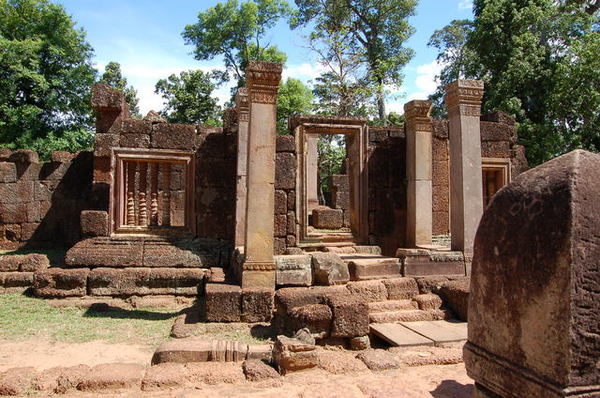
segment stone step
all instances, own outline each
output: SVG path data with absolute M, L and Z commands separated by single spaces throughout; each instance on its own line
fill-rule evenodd
M 431 310 L 427 311 L 421 310 L 401 310 L 399 311 L 394 311 L 370 313 L 369 315 L 370 323 L 385 323 L 408 322 L 425 321 L 442 320 L 450 318 L 450 314 L 443 310 Z
M 396 278 L 401 276 L 401 264 L 397 258 L 387 257 L 372 255 L 362 255 L 358 254 L 353 256 L 341 256 L 344 261 L 348 263 L 351 280 L 356 281 L 377 279 Z
M 418 305 L 415 301 L 408 299 L 403 300 L 391 300 L 379 302 L 374 302 L 368 303 L 369 309 L 369 314 L 374 313 L 389 312 L 405 310 L 413 310 L 418 309 Z

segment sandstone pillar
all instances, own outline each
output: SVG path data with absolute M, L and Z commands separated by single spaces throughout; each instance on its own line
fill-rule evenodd
M 249 106 L 248 93 L 246 88 L 239 88 L 236 94 L 236 104 L 238 123 L 238 132 L 237 175 L 236 198 L 236 218 L 235 247 L 244 246 L 246 226 L 246 208 L 247 186 L 248 137 L 249 117 Z
M 433 124 L 429 116 L 432 105 L 430 101 L 414 100 L 404 105 L 406 120 L 406 166 L 408 183 L 407 190 L 407 247 L 415 247 L 421 245 L 430 245 L 432 241 L 432 141 Z
M 319 206 L 318 191 L 318 147 L 317 149 L 318 136 L 314 135 L 306 135 L 306 142 L 307 149 L 306 158 L 307 188 L 307 210 L 308 214 L 311 214 L 313 209 Z
M 480 132 L 480 116 L 481 102 L 483 95 L 483 82 L 475 80 L 457 80 L 447 86 L 445 100 L 448 107 L 449 121 L 450 161 L 450 182 L 451 244 L 452 250 L 463 251 L 468 258 L 473 253 L 473 239 L 483 211 L 481 143 Z
M 519 176 L 497 193 L 483 215 L 476 235 L 470 289 L 468 341 L 464 349 L 464 361 L 468 374 L 476 383 L 475 397 L 549 397 L 600 397 L 600 372 L 598 367 L 600 355 L 600 188 L 597 178 L 600 173 L 600 155 L 578 150 L 550 161 Z
M 277 92 L 282 70 L 282 65 L 278 63 L 258 62 L 250 62 L 246 71 L 247 87 L 249 91 L 250 119 L 248 136 L 247 189 L 245 251 L 245 260 L 243 265 L 242 288 L 252 287 L 275 288 L 276 268 L 273 256 L 274 250 L 274 193 L 276 142 L 276 108 Z

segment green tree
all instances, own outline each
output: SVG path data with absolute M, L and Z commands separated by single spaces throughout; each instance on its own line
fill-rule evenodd
M 182 34 L 186 43 L 195 46 L 194 55 L 197 60 L 210 60 L 218 56 L 223 56 L 227 71 L 233 74 L 238 80 L 238 86 L 243 85 L 245 70 L 249 60 L 254 60 L 276 62 L 285 62 L 286 58 L 285 54 L 273 46 L 263 42 L 265 34 L 276 24 L 279 19 L 286 17 L 291 10 L 285 0 L 249 0 L 241 3 L 236 0 L 226 0 L 198 14 L 198 20 L 195 24 L 187 25 Z
M 166 79 L 162 79 L 158 81 L 155 87 L 155 93 L 161 95 L 166 103 L 164 109 L 159 112 L 168 121 L 174 123 L 195 124 L 220 125 L 220 108 L 217 103 L 217 99 L 212 96 L 213 92 L 217 86 L 214 81 L 214 73 L 206 73 L 200 70 L 182 71 L 179 76 L 173 74 Z
M 141 116 L 139 109 L 139 100 L 137 96 L 137 90 L 131 86 L 129 86 L 126 78 L 122 75 L 120 63 L 112 61 L 105 66 L 105 70 L 99 81 L 99 83 L 107 84 L 124 92 L 125 99 L 129 105 L 131 114 L 135 117 L 140 118 Z
M 530 163 L 534 165 L 576 148 L 582 148 L 595 151 L 600 151 L 600 98 L 599 81 L 600 59 L 597 54 L 600 47 L 600 26 L 596 1 L 512 0 L 475 0 L 474 5 L 475 18 L 464 42 L 449 40 L 453 36 L 443 37 L 438 47 L 442 53 L 456 42 L 466 56 L 461 59 L 450 57 L 448 70 L 462 70 L 467 78 L 482 78 L 486 86 L 483 111 L 502 110 L 514 116 L 518 123 L 520 142 L 525 145 Z
M 385 87 L 389 85 L 401 86 L 403 79 L 402 70 L 413 56 L 413 51 L 403 46 L 414 30 L 408 22 L 408 17 L 414 14 L 417 0 L 295 0 L 298 10 L 291 22 L 292 28 L 314 22 L 314 36 L 326 38 L 335 30 L 342 32 L 345 40 L 355 57 L 356 61 L 361 63 L 367 71 L 368 82 L 373 87 L 376 97 L 379 118 L 384 124 L 386 119 L 385 96 L 386 92 Z
M 45 0 L 0 0 L 0 144 L 14 148 L 31 148 L 47 155 L 49 148 L 75 150 L 90 147 L 92 135 L 92 115 L 89 103 L 92 86 L 96 78 L 96 72 L 92 65 L 93 48 L 85 41 L 85 31 L 75 28 L 75 23 L 60 5 L 53 4 Z
M 289 118 L 297 115 L 310 114 L 313 107 L 313 95 L 311 90 L 298 79 L 288 78 L 285 83 L 280 84 L 278 91 L 277 116 L 277 130 L 279 134 L 288 134 L 287 122 Z

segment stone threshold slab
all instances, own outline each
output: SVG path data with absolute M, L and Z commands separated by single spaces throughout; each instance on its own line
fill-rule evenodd
M 433 341 L 437 344 L 442 343 L 458 342 L 467 340 L 468 334 L 467 322 L 449 321 L 442 320 L 438 321 L 427 321 L 405 322 L 400 322 L 401 325 L 418 334 Z
M 375 323 L 370 325 L 370 331 L 371 333 L 387 342 L 393 346 L 404 347 L 428 345 L 431 346 L 435 344 L 434 341 L 415 332 L 397 323 Z

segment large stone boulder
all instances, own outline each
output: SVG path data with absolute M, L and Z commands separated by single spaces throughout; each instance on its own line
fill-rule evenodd
M 324 206 L 319 206 L 313 210 L 312 215 L 312 223 L 314 227 L 318 229 L 335 230 L 339 229 L 343 227 L 343 210 L 339 209 L 332 209 L 328 207 Z
M 476 383 L 476 397 L 600 397 L 600 372 L 597 364 L 600 353 L 600 184 L 600 156 L 579 149 L 522 174 L 496 194 L 483 216 L 475 240 L 469 311 L 469 341 L 465 347 L 464 358 L 468 374 Z

